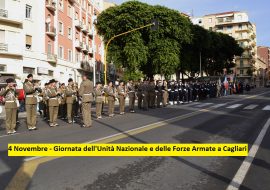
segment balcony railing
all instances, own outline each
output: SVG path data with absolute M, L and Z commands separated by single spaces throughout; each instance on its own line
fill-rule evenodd
M 218 18 L 217 20 L 217 24 L 224 24 L 233 23 L 234 21 L 234 19 L 232 18 Z
M 82 21 L 78 20 L 75 20 L 75 27 L 79 28 L 77 29 L 82 29 L 83 25 L 82 26 Z
M 3 9 L 0 9 L 0 17 L 3 17 L 8 18 L 8 11 Z
M 75 43 L 75 47 L 80 50 L 83 48 L 83 43 L 78 40 L 76 40 Z
M 54 12 L 56 9 L 56 1 L 54 0 L 46 0 L 46 8 L 49 9 L 49 10 Z
M 3 55 L 18 56 L 22 56 L 22 47 L 16 44 L 0 43 L 0 54 Z
M 84 33 L 88 33 L 88 26 L 87 25 L 83 25 L 82 30 Z
M 88 53 L 89 49 L 89 46 L 87 44 L 83 43 L 83 46 L 82 51 L 85 51 L 83 52 Z
M 51 53 L 47 54 L 47 61 L 50 63 L 55 63 L 53 64 L 57 63 L 57 55 L 53 54 L 49 54 Z
M 0 22 L 2 21 L 11 23 L 21 25 L 23 24 L 23 19 L 21 14 L 17 12 L 13 11 L 14 12 L 10 12 L 12 13 L 14 14 L 8 14 L 10 13 L 8 10 L 2 9 L 0 9 Z
M 46 34 L 52 37 L 55 37 L 56 35 L 56 28 L 55 27 L 46 25 Z

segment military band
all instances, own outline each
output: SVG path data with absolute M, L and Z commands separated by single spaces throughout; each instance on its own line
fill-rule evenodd
M 243 84 L 230 83 L 227 88 L 220 80 L 207 82 L 187 81 L 146 80 L 141 80 L 137 81 L 129 80 L 126 85 L 123 81 L 113 83 L 111 80 L 108 85 L 104 86 L 98 81 L 94 87 L 93 83 L 85 74 L 79 87 L 71 78 L 67 82 L 66 86 L 64 82 L 57 86 L 58 81 L 53 79 L 44 85 L 43 89 L 33 81 L 33 75 L 29 74 L 23 86 L 25 94 L 26 118 L 27 127 L 29 131 L 37 129 L 37 111 L 42 110 L 43 118 L 48 121 L 50 127 L 55 127 L 59 125 L 57 122 L 58 118 L 66 120 L 68 124 L 75 122 L 75 118 L 79 117 L 79 113 L 81 113 L 82 119 L 82 127 L 88 128 L 92 126 L 91 109 L 92 103 L 95 102 L 96 116 L 97 119 L 102 119 L 104 104 L 108 111 L 108 116 L 111 117 L 115 116 L 115 105 L 118 100 L 119 106 L 119 114 L 122 115 L 125 113 L 125 104 L 127 98 L 129 112 L 135 113 L 135 103 L 136 101 L 139 109 L 146 111 L 150 108 L 152 109 L 165 107 L 168 105 L 178 105 L 190 103 L 194 101 L 199 101 L 208 98 L 218 98 L 226 94 L 239 93 L 243 93 Z M 6 128 L 7 134 L 11 134 L 15 133 L 16 123 L 16 117 L 18 108 L 16 86 L 15 80 L 10 78 L 6 80 L 7 84 L 6 88 L 0 91 L 0 96 L 4 96 L 6 115 Z

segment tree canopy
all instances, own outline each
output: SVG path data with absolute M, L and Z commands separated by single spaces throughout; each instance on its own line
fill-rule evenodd
M 98 34 L 102 36 L 106 44 L 110 38 L 122 33 L 151 23 L 153 19 L 157 19 L 159 23 L 158 30 L 154 31 L 149 27 L 139 30 L 133 32 L 114 39 L 109 46 L 107 58 L 107 63 L 112 61 L 119 67 L 123 67 L 128 75 L 132 76 L 140 71 L 146 76 L 151 77 L 156 74 L 162 74 L 166 76 L 173 74 L 177 71 L 192 73 L 198 72 L 199 62 L 199 52 L 202 52 L 203 70 L 210 74 L 221 71 L 224 67 L 229 68 L 233 66 L 232 62 L 234 55 L 241 54 L 242 51 L 233 38 L 227 35 L 208 31 L 199 26 L 193 25 L 188 18 L 184 17 L 177 11 L 161 6 L 154 6 L 144 3 L 136 1 L 129 1 L 118 6 L 110 8 L 104 11 L 98 16 L 96 25 Z

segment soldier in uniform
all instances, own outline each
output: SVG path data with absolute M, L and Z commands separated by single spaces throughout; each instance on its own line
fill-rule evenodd
M 169 96 L 169 101 L 170 105 L 173 105 L 174 97 L 174 81 L 170 81 L 169 84 L 168 88 Z
M 148 110 L 148 106 L 149 106 L 148 102 L 149 92 L 148 94 L 149 90 L 149 85 L 147 80 L 144 80 L 144 82 L 142 86 L 142 90 L 143 102 L 143 110 L 146 111 Z
M 156 90 L 157 98 L 157 108 L 161 108 L 162 99 L 164 99 L 162 97 L 163 93 L 162 89 L 163 91 L 163 86 L 161 85 L 163 85 L 161 80 L 158 80 L 156 85 L 156 89 L 154 90 Z
M 0 91 L 0 96 L 2 96 L 4 97 L 6 116 L 6 120 L 5 118 L 6 124 L 6 128 L 7 134 L 12 134 L 16 133 L 15 129 L 16 125 L 16 118 L 18 106 L 17 103 L 18 99 L 17 101 L 16 86 L 14 79 L 10 78 L 6 80 L 7 86 L 6 88 Z
M 149 90 L 148 89 L 149 97 L 149 108 L 150 108 L 154 109 L 155 107 L 156 93 L 155 88 L 155 84 L 153 80 L 151 80 L 149 84 L 149 88 L 148 86 Z
M 102 118 L 101 113 L 102 109 L 103 97 L 104 93 L 103 88 L 101 82 L 97 82 L 96 85 L 95 92 L 94 90 L 95 95 L 96 111 L 96 115 L 97 119 L 101 119 Z
M 134 80 L 130 80 L 127 86 L 127 93 L 129 97 L 129 109 L 130 113 L 135 113 L 135 110 L 134 109 L 136 96 L 135 95 L 135 87 L 133 81 Z
M 168 90 L 167 81 L 165 80 L 163 81 L 162 90 L 162 101 L 163 107 L 166 107 L 168 102 Z
M 60 112 L 60 116 L 62 120 L 63 118 L 63 121 L 66 117 L 67 112 L 66 105 L 66 95 L 65 91 L 66 91 L 65 83 L 62 83 L 59 89 L 60 93 L 61 97 L 60 95 L 61 102 L 59 106 Z
M 53 79 L 49 81 L 49 86 L 47 90 L 47 95 L 49 99 L 48 98 L 49 114 L 49 123 L 50 127 L 54 127 L 59 125 L 56 122 L 58 116 L 59 106 L 59 99 L 60 93 L 57 89 L 56 85 L 57 81 Z
M 93 82 L 88 79 L 85 73 L 82 78 L 83 80 L 80 85 L 79 92 L 79 94 L 82 98 L 82 109 L 83 123 L 84 123 L 82 127 L 87 128 L 91 127 L 92 126 L 91 113 L 91 104 L 93 101 L 93 95 L 94 87 Z
M 179 92 L 178 90 L 179 94 L 178 92 L 179 96 L 179 103 L 182 104 L 183 104 L 184 100 L 184 87 L 181 80 L 179 82 Z
M 137 86 L 138 84 L 137 88 L 137 92 L 138 104 L 138 108 L 141 109 L 142 109 L 143 96 L 142 95 L 142 88 L 143 84 L 140 79 L 138 83 Z
M 31 74 L 30 73 L 27 77 L 27 79 L 24 84 L 23 87 L 25 94 L 26 94 L 25 99 L 26 110 L 27 118 L 27 126 L 29 131 L 37 129 L 36 126 L 37 108 L 37 97 L 35 97 L 36 90 L 34 85 L 33 82 L 33 75 Z
M 66 88 L 65 93 L 67 109 L 67 116 L 68 122 L 70 125 L 73 121 L 74 114 L 73 105 L 76 99 L 76 95 L 77 93 L 75 88 L 74 87 L 73 79 L 71 77 L 68 81 L 68 86 Z
M 107 88 L 105 90 L 106 94 L 108 98 L 108 113 L 109 117 L 113 117 L 114 115 L 115 102 L 116 98 L 116 91 L 113 85 L 113 83 L 114 82 L 110 81 Z
M 126 90 L 124 84 L 124 83 L 125 82 L 121 81 L 117 89 L 119 101 L 120 113 L 120 115 L 124 115 L 125 113 L 125 100 L 127 93 L 126 95 Z

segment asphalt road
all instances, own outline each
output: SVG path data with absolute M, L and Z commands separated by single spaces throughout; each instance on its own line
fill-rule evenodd
M 62 121 L 59 121 L 60 126 L 55 128 L 49 128 L 45 122 L 39 119 L 38 123 L 39 131 L 27 132 L 23 118 L 18 129 L 18 134 L 10 136 L 5 135 L 3 120 L 0 121 L 0 190 L 8 186 L 8 189 L 26 189 L 41 190 L 45 189 L 56 190 L 75 190 L 79 189 L 88 190 L 116 190 L 120 189 L 141 190 L 175 190 L 179 189 L 218 190 L 238 188 L 245 190 L 270 190 L 270 131 L 266 124 L 270 116 L 270 89 L 255 89 L 244 95 L 234 95 L 222 98 L 206 100 L 202 102 L 151 110 L 147 112 L 139 111 L 134 114 L 118 115 L 114 118 L 105 118 L 94 122 L 93 127 L 88 129 L 80 128 L 78 124 L 69 125 Z M 48 157 L 37 158 L 7 157 L 7 143 L 80 143 L 93 141 L 105 143 L 248 143 L 250 149 L 258 137 L 264 127 L 267 129 L 257 152 L 254 158 L 250 157 L 119 157 L 62 157 L 58 158 Z M 244 163 L 249 163 L 250 167 L 245 174 L 246 167 Z M 236 182 L 239 178 L 238 173 L 240 173 L 241 183 Z M 142 126 L 146 126 L 145 130 L 137 129 Z M 157 123 L 163 120 L 163 124 Z

